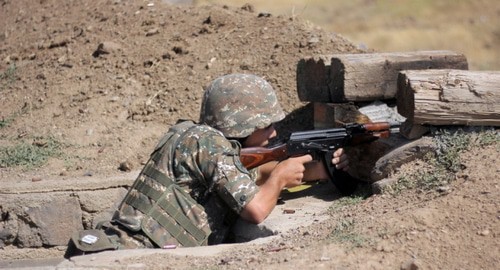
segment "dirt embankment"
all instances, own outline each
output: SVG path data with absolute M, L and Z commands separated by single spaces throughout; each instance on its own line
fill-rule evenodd
M 121 173 L 118 169 L 120 163 L 126 161 L 135 169 L 139 168 L 162 133 L 179 118 L 197 119 L 203 86 L 218 75 L 235 72 L 252 73 L 265 77 L 277 90 L 281 103 L 289 115 L 285 122 L 292 130 L 310 126 L 309 114 L 297 97 L 295 83 L 296 62 L 303 57 L 325 54 L 359 52 L 351 43 L 339 35 L 330 33 L 297 19 L 256 13 L 252 6 L 234 7 L 211 6 L 199 7 L 167 5 L 161 1 L 122 1 L 118 0 L 58 1 L 0 0 L 0 145 L 14 146 L 24 143 L 42 146 L 55 142 L 60 146 L 60 153 L 43 166 L 28 169 L 14 166 L 0 167 L 0 181 L 32 181 L 37 185 L 43 185 L 46 178 L 63 178 L 69 181 L 76 176 L 101 177 Z M 142 262 L 153 267 L 169 262 L 165 267 L 182 268 L 217 266 L 236 269 L 293 267 L 335 269 L 393 269 L 402 266 L 412 269 L 494 269 L 498 264 L 500 220 L 498 215 L 499 171 L 494 167 L 499 155 L 499 148 L 494 145 L 487 148 L 479 148 L 464 154 L 464 171 L 444 194 L 422 193 L 412 190 L 395 195 L 375 196 L 354 205 L 337 202 L 331 208 L 332 219 L 306 228 L 297 228 L 296 232 L 266 246 L 244 248 L 223 256 L 201 259 L 154 256 Z M 410 170 L 418 170 L 421 163 L 408 164 Z
M 197 119 L 203 86 L 219 75 L 237 72 L 257 74 L 266 78 L 276 89 L 284 109 L 289 113 L 303 106 L 297 97 L 295 83 L 296 62 L 302 57 L 314 55 L 357 51 L 353 45 L 339 35 L 329 33 L 303 22 L 290 18 L 256 13 L 249 4 L 240 8 L 216 6 L 196 7 L 167 5 L 161 1 L 7 1 L 1 1 L 0 18 L 1 25 L 0 70 L 6 74 L 2 82 L 0 104 L 2 108 L 0 118 L 9 123 L 2 130 L 1 140 L 5 145 L 27 140 L 52 138 L 65 145 L 63 161 L 51 160 L 48 166 L 38 169 L 34 173 L 71 176 L 84 174 L 115 173 L 120 162 L 128 161 L 135 167 L 145 160 L 158 137 L 178 119 Z M 11 178 L 17 169 L 2 169 L 2 179 Z M 288 121 L 299 128 L 308 122 L 298 118 Z

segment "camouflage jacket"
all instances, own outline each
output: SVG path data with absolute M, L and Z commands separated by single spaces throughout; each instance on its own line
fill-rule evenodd
M 226 139 L 218 130 L 205 125 L 197 125 L 187 121 L 171 127 L 158 145 L 116 212 L 113 221 L 122 225 L 130 231 L 145 234 L 159 247 L 174 245 L 179 246 L 190 246 L 222 243 L 225 238 L 236 216 L 254 196 L 259 191 L 255 182 L 257 170 L 250 172 L 239 161 L 240 143 Z

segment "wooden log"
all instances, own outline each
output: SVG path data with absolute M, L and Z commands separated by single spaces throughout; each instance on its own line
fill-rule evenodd
M 447 70 L 412 70 L 400 72 L 398 79 L 397 104 L 398 112 L 414 124 L 449 125 L 467 125 L 500 126 L 500 71 L 475 71 Z
M 331 102 L 330 91 L 328 87 L 328 83 L 330 74 L 330 66 L 332 55 L 326 55 L 324 56 L 317 56 L 299 60 L 297 66 L 296 83 L 297 81 L 298 96 L 301 101 L 315 101 L 328 103 Z
M 328 55 L 304 59 L 300 60 L 297 66 L 297 87 L 299 99 L 303 101 L 334 103 L 350 101 L 371 101 L 383 99 L 391 99 L 395 97 L 397 90 L 397 79 L 399 71 L 403 70 L 428 69 L 469 69 L 465 55 L 449 51 L 418 51 L 416 52 L 376 53 L 364 54 L 342 54 Z

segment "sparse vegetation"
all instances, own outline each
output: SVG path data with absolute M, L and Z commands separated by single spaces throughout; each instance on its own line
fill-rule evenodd
M 368 240 L 364 237 L 354 232 L 354 228 L 355 224 L 354 220 L 345 219 L 338 222 L 336 226 L 330 234 L 330 238 L 335 241 L 343 243 L 347 243 L 355 247 L 361 247 L 366 244 Z
M 369 185 L 360 185 L 357 189 L 353 194 L 349 196 L 345 196 L 335 201 L 329 209 L 330 212 L 333 212 L 341 208 L 350 206 L 358 204 L 371 195 L 371 186 Z
M 430 153 L 424 157 L 424 164 L 416 172 L 411 175 L 401 175 L 398 179 L 398 184 L 391 189 L 394 194 L 406 189 L 416 188 L 425 191 L 429 191 L 448 184 L 456 178 L 456 174 L 466 168 L 460 158 L 461 153 L 473 147 L 483 147 L 500 142 L 500 134 L 495 130 L 485 130 L 478 132 L 466 132 L 460 129 L 451 133 L 449 130 L 439 130 L 435 132 L 434 137 L 437 147 L 435 153 Z
M 500 142 L 500 134 L 497 130 L 491 129 L 480 133 L 477 135 L 480 135 L 475 138 L 475 142 L 479 147 L 483 147 L 488 145 L 497 144 L 497 147 L 500 147 L 500 145 L 498 145 L 498 142 Z
M 0 119 L 0 128 L 2 128 L 6 127 L 18 116 L 22 114 L 27 110 L 24 109 L 20 112 L 18 112 L 14 113 L 7 117 L 6 118 L 4 117 Z
M 49 158 L 61 155 L 61 146 L 63 145 L 52 137 L 45 138 L 41 137 L 35 137 L 32 142 L 28 142 L 24 141 L 12 146 L 0 146 L 0 167 L 5 167 L 22 166 L 29 168 L 37 167 L 43 165 Z
M 9 124 L 12 120 L 11 118 L 6 118 L 8 119 L 2 118 L 0 121 L 0 128 L 2 128 L 8 126 Z
M 60 156 L 49 157 L 48 162 L 30 171 L 22 166 L 0 168 L 3 212 L 2 227 L 7 246 L 0 249 L 1 265 L 16 265 L 38 259 L 45 265 L 50 258 L 62 259 L 63 247 L 46 242 L 45 233 L 55 234 L 34 223 L 35 219 L 43 221 L 50 216 L 35 216 L 50 211 L 44 204 L 63 203 L 65 194 L 82 210 L 85 226 L 105 215 L 91 211 L 110 207 L 116 179 L 132 176 L 116 169 L 122 161 L 130 161 L 138 171 L 147 160 L 151 150 L 168 127 L 178 119 L 197 119 L 204 85 L 217 76 L 230 72 L 247 72 L 265 76 L 280 93 L 280 102 L 290 117 L 285 120 L 296 128 L 312 125 L 310 108 L 297 98 L 294 66 L 300 58 L 335 53 L 357 53 L 356 45 L 382 51 L 400 50 L 403 43 L 411 45 L 407 50 L 447 49 L 464 53 L 468 58 L 471 70 L 499 66 L 500 35 L 492 36 L 488 28 L 500 29 L 497 1 L 403 1 L 329 0 L 307 1 L 307 7 L 299 6 L 295 0 L 262 1 L 271 6 L 283 1 L 288 7 L 276 7 L 280 12 L 295 15 L 281 17 L 272 10 L 245 6 L 237 0 L 227 4 L 238 8 L 178 7 L 154 1 L 1 1 L 0 20 L 6 31 L 0 31 L 1 55 L 0 74 L 8 69 L 7 60 L 16 60 L 15 80 L 0 91 L 0 118 L 8 125 L 0 130 L 0 148 L 25 143 L 34 147 L 32 135 L 52 134 L 63 143 Z M 280 269 L 284 268 L 375 269 L 496 269 L 499 262 L 497 253 L 484 250 L 497 250 L 498 170 L 494 165 L 498 158 L 498 144 L 488 145 L 497 136 L 485 136 L 468 143 L 483 142 L 487 146 L 460 154 L 467 169 L 455 174 L 458 179 L 451 182 L 447 196 L 439 196 L 433 191 L 406 190 L 401 196 L 377 195 L 366 200 L 360 195 L 322 202 L 337 209 L 330 217 L 314 214 L 301 205 L 302 200 L 322 200 L 322 196 L 305 196 L 295 203 L 287 201 L 274 212 L 285 226 L 279 228 L 279 234 L 262 241 L 227 246 L 209 247 L 209 256 L 197 256 L 198 249 L 179 256 L 169 252 L 143 252 L 115 261 L 103 261 L 102 267 L 158 268 L 168 261 L 168 267 L 176 269 Z M 332 27 L 327 33 L 300 21 L 320 3 L 325 3 L 313 17 L 330 19 Z M 400 172 L 426 171 L 431 176 L 435 166 L 419 160 L 403 165 Z M 59 241 L 74 223 L 66 223 L 67 218 L 78 218 L 77 212 L 68 213 L 67 209 L 61 210 L 62 218 L 49 220 L 66 227 L 53 239 Z M 106 54 L 94 59 L 91 52 L 106 40 L 117 44 Z M 307 219 L 308 225 L 292 226 L 289 219 Z M 374 38 L 385 44 L 398 47 L 381 47 L 372 42 Z M 54 268 L 79 261 L 85 264 L 84 259 L 63 262 Z M 294 214 L 285 214 L 279 211 L 283 208 L 296 210 Z M 17 114 L 25 103 L 30 113 Z M 336 34 L 347 37 L 356 43 L 347 42 Z M 3 202 L 12 198 L 12 208 Z M 409 185 L 418 183 L 407 177 Z M 473 27 L 474 33 L 464 33 Z M 101 265 L 97 258 L 92 264 Z
M 0 91 L 4 89 L 7 85 L 12 83 L 17 79 L 16 72 L 17 69 L 15 63 L 12 63 L 4 72 L 0 73 Z
M 355 232 L 355 225 L 354 220 L 347 219 L 343 219 L 338 222 L 336 226 L 330 234 L 330 238 L 335 241 L 343 243 L 349 243 L 353 247 L 360 247 L 365 245 L 368 241 L 366 238 L 360 235 Z M 370 185 L 365 185 L 361 184 L 353 194 L 349 196 L 345 196 L 335 201 L 329 209 L 329 213 L 338 212 L 343 208 L 348 208 L 354 205 L 356 205 L 364 201 L 368 197 L 372 194 Z
M 360 203 L 364 198 L 360 196 L 356 196 L 354 195 L 352 196 L 348 196 L 340 198 L 337 202 L 339 207 L 341 207 L 353 205 Z

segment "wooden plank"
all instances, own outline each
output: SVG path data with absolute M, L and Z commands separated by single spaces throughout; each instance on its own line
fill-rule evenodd
M 398 78 L 398 91 L 396 96 L 398 112 L 414 124 L 449 125 L 469 125 L 500 126 L 500 71 L 471 71 L 443 69 L 443 70 L 415 70 L 401 71 Z
M 317 56 L 299 60 L 297 67 L 297 76 L 296 74 L 298 96 L 301 101 L 316 101 L 328 103 L 331 99 L 330 96 L 330 92 L 328 88 L 328 79 L 330 72 L 330 64 L 332 55 L 326 55 L 322 56 Z
M 349 101 L 371 101 L 383 99 L 391 99 L 395 97 L 397 90 L 397 77 L 400 70 L 439 69 L 469 69 L 465 55 L 449 51 L 418 51 L 413 52 L 374 53 L 364 54 L 339 54 L 319 56 L 300 60 L 297 67 L 297 88 L 300 100 L 314 102 L 337 103 Z

